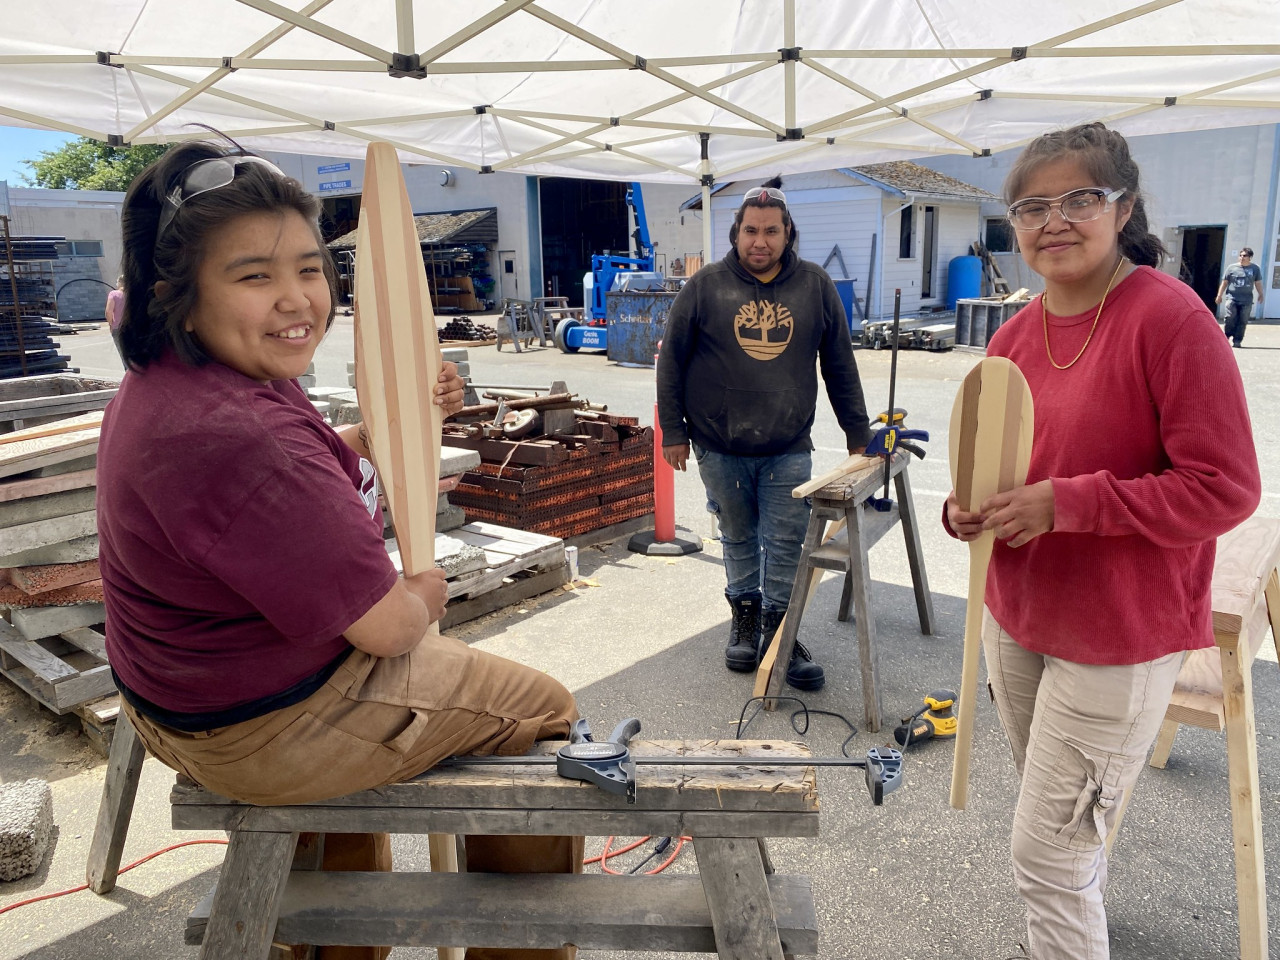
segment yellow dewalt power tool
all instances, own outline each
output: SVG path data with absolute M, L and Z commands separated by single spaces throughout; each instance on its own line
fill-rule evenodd
M 957 697 L 954 691 L 944 689 L 934 691 L 924 697 L 924 706 L 894 730 L 895 741 L 903 748 L 934 738 L 950 738 L 955 736 L 957 731 L 957 720 L 954 710 Z

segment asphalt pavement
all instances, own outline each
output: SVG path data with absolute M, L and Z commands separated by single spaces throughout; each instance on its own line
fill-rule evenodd
M 1003 960 L 1024 937 L 1022 911 L 1010 874 L 1008 843 L 1016 790 L 1012 760 L 992 705 L 982 696 L 977 706 L 970 803 L 963 813 L 948 808 L 951 745 L 931 742 L 907 753 L 904 787 L 873 808 L 858 771 L 820 770 L 822 837 L 770 843 L 777 870 L 811 877 L 820 921 L 822 960 Z M 672 560 L 629 553 L 624 539 L 581 549 L 580 583 L 454 628 L 464 641 L 546 670 L 569 686 L 598 731 L 629 715 L 641 718 L 644 736 L 666 738 L 730 737 L 751 688 L 751 677 L 727 672 L 721 656 L 729 622 L 720 552 L 695 472 L 676 477 L 676 513 L 682 536 L 701 541 L 703 552 Z M 1222 735 L 1183 727 L 1166 770 L 1145 770 L 1112 854 L 1107 903 L 1116 960 L 1220 960 L 1238 955 L 1225 741 Z M 891 532 L 870 553 L 886 726 L 877 735 L 860 730 L 848 747 L 855 755 L 887 742 L 893 722 L 917 709 L 924 692 L 959 685 L 968 551 L 943 533 L 937 519 L 950 484 L 945 456 L 948 419 L 958 384 L 979 355 L 960 350 L 940 354 L 906 351 L 899 356 L 897 404 L 909 410 L 908 425 L 930 430 L 929 457 L 910 468 L 938 629 L 935 636 L 920 635 L 902 539 Z M 183 917 L 216 879 L 223 848 L 198 845 L 171 851 L 123 875 L 115 892 L 103 898 L 84 891 L 0 914 L 0 960 L 111 960 L 197 955 L 182 943 Z M 56 829 L 51 853 L 35 877 L 0 885 L 0 907 L 81 884 L 105 769 L 71 719 L 55 717 L 0 681 L 0 782 L 40 776 L 52 783 Z M 562 378 L 574 393 L 651 423 L 655 388 L 652 369 L 619 366 L 598 353 L 563 354 L 551 346 L 514 354 L 509 345 L 470 349 L 472 378 L 490 384 L 543 385 Z M 1261 514 L 1280 517 L 1280 326 L 1253 324 L 1237 357 L 1247 387 L 1264 482 Z M 800 636 L 828 672 L 825 690 L 803 696 L 809 707 L 839 713 L 861 727 L 862 702 L 853 623 L 837 622 L 840 582 L 829 576 L 806 613 Z M 1280 673 L 1269 641 L 1254 668 L 1263 831 L 1269 862 L 1280 853 Z M 125 863 L 195 835 L 168 827 L 169 770 L 148 759 L 124 857 Z M 840 718 L 816 714 L 803 736 L 791 728 L 787 710 L 758 716 L 747 737 L 802 739 L 818 754 L 834 754 L 849 732 Z M 119 375 L 121 367 L 105 329 L 62 340 L 83 375 Z M 352 347 L 351 320 L 340 316 L 316 358 L 320 386 L 344 386 Z M 836 464 L 846 453 L 828 404 L 822 399 L 815 431 L 815 472 Z M 871 410 L 887 403 L 889 352 L 858 351 L 858 362 Z M 427 869 L 426 837 L 395 838 L 400 868 Z M 1081 442 L 1124 443 L 1124 412 Z M 1268 902 L 1274 928 L 1280 927 L 1280 877 L 1273 877 Z M 1238 442 L 1240 424 L 1222 424 L 1223 444 Z M 434 951 L 399 949 L 394 960 L 434 956 Z M 693 856 L 684 853 L 671 870 L 693 871 Z M 612 960 L 615 955 L 592 951 L 586 960 Z

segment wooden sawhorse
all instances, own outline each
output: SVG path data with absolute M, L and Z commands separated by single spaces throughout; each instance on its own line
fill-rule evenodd
M 895 525 L 901 523 L 911 573 L 921 631 L 926 635 L 934 634 L 935 621 L 907 468 L 912 455 L 900 448 L 891 457 L 890 468 L 896 498 L 888 512 L 878 511 L 868 504 L 868 498 L 884 490 L 884 466 L 830 483 L 813 494 L 810 520 L 786 616 L 778 640 L 777 660 L 770 676 L 766 695 L 771 698 L 781 694 L 786 668 L 795 645 L 804 611 L 824 570 L 844 571 L 845 575 L 838 620 L 847 622 L 851 604 L 854 612 L 863 687 L 864 723 L 871 733 L 881 729 L 881 705 L 876 647 L 876 629 L 871 607 L 868 550 Z M 843 523 L 843 534 L 828 522 Z
M 188 918 L 187 942 L 202 942 L 201 960 L 266 960 L 273 943 L 553 948 L 571 942 L 586 950 L 715 952 L 722 960 L 777 960 L 818 951 L 816 917 L 808 878 L 775 876 L 765 845 L 766 836 L 817 837 L 819 830 L 819 804 L 813 767 L 721 766 L 639 766 L 635 804 L 591 785 L 558 777 L 554 765 L 439 767 L 415 779 L 320 803 L 262 808 L 220 797 L 180 777 L 171 795 L 173 827 L 181 830 L 230 830 L 228 853 L 208 913 Z M 312 831 L 508 835 L 615 835 L 692 836 L 698 876 L 326 872 L 314 869 L 315 858 L 294 860 L 299 833 Z M 777 741 L 632 741 L 632 755 L 763 757 L 808 756 L 804 746 Z M 561 744 L 544 742 L 536 751 L 550 754 Z
M 1226 732 L 1230 800 L 1242 960 L 1267 960 L 1268 934 L 1257 751 L 1251 668 L 1269 627 L 1280 654 L 1280 519 L 1253 517 L 1219 539 L 1212 584 L 1212 618 L 1216 646 L 1187 653 L 1149 765 L 1163 769 L 1168 759 L 1180 723 Z

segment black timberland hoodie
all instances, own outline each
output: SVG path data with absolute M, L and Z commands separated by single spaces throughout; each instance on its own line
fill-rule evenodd
M 865 446 L 871 434 L 845 314 L 833 282 L 822 269 L 787 250 L 776 278 L 763 284 L 741 265 L 734 249 L 723 259 L 696 272 L 676 298 L 668 318 L 657 367 L 658 409 L 664 445 L 691 442 L 716 452 L 742 456 L 769 456 L 812 450 L 810 432 L 816 413 L 818 360 L 829 397 L 850 449 Z

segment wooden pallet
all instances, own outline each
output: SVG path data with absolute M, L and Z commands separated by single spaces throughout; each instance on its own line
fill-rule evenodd
M 39 640 L 27 640 L 7 622 L 0 621 L 0 673 L 47 708 L 61 715 L 72 711 L 77 707 L 115 692 L 102 634 L 87 627 L 68 630 L 59 635 Z
M 472 598 L 498 588 L 509 578 L 518 573 L 541 573 L 565 565 L 564 543 L 561 539 L 482 522 L 474 522 L 449 532 L 449 536 L 484 550 L 488 564 L 485 570 L 463 574 L 449 581 L 449 599 Z

